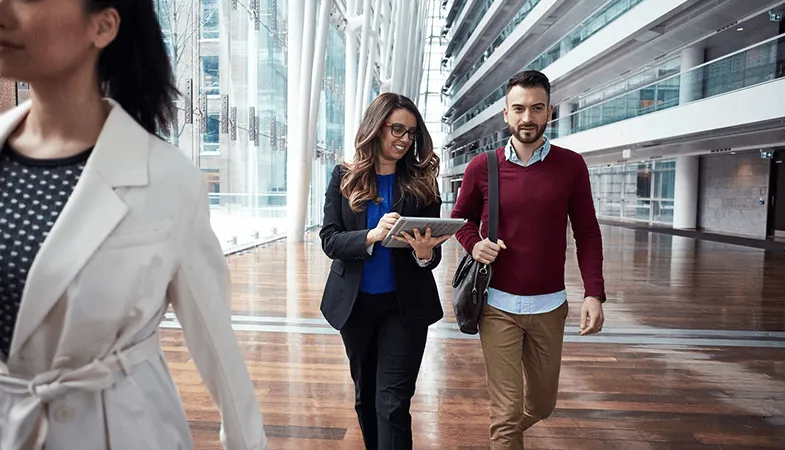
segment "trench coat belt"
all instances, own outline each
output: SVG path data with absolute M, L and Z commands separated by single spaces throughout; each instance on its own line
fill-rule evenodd
M 21 397 L 20 401 L 15 401 L 5 422 L 0 439 L 0 450 L 42 450 L 45 443 L 48 427 L 48 413 L 45 406 L 70 392 L 79 390 L 94 392 L 105 390 L 129 374 L 133 366 L 160 354 L 159 334 L 155 332 L 149 337 L 135 345 L 111 354 L 102 360 L 96 360 L 78 369 L 59 369 L 40 374 L 31 379 L 22 379 L 0 373 L 0 395 L 6 394 Z

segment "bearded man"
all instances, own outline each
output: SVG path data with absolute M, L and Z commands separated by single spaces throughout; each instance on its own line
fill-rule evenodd
M 599 333 L 604 321 L 602 304 L 605 300 L 602 239 L 594 208 L 588 170 L 583 158 L 577 153 L 551 144 L 544 134 L 554 109 L 550 102 L 550 82 L 542 72 L 526 70 L 510 79 L 506 91 L 505 120 L 512 135 L 506 145 L 496 150 L 499 175 L 499 199 L 498 242 L 488 240 L 488 155 L 478 154 L 466 167 L 460 192 L 451 216 L 469 220 L 455 237 L 477 262 L 493 266 L 491 286 L 479 325 L 491 405 L 490 437 L 492 450 L 522 450 L 524 431 L 553 412 L 557 398 L 565 323 L 569 310 L 564 280 L 568 218 L 575 236 L 578 261 L 585 288 L 580 318 L 580 335 Z

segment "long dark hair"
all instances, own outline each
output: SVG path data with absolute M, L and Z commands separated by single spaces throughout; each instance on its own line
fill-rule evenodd
M 150 133 L 157 134 L 158 130 L 168 130 L 176 113 L 175 100 L 179 95 L 174 78 L 171 64 L 167 53 L 162 31 L 154 7 L 153 0 L 85 0 L 88 13 L 98 12 L 108 8 L 115 8 L 118 12 L 121 22 L 117 35 L 113 42 L 104 49 L 98 60 L 98 77 L 105 95 L 115 100 Z
M 434 153 L 432 140 L 422 117 L 415 104 L 408 98 L 402 95 L 391 93 L 383 93 L 374 100 L 365 112 L 355 139 L 355 158 L 352 164 L 344 164 L 346 171 L 341 182 L 341 193 L 348 199 L 352 210 L 358 212 L 365 209 L 368 201 L 378 199 L 378 188 L 376 180 L 376 163 L 381 153 L 381 145 L 379 133 L 385 122 L 393 111 L 400 108 L 406 109 L 416 117 L 419 135 L 404 157 L 397 162 L 396 174 L 403 193 L 415 198 L 420 204 L 428 205 L 434 203 L 439 198 L 437 178 L 439 171 L 439 157 Z

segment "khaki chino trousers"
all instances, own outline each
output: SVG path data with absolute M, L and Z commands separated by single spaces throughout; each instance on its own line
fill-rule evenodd
M 479 330 L 485 360 L 487 381 L 490 397 L 490 432 L 491 450 L 523 450 L 523 432 L 539 421 L 548 417 L 555 408 L 558 391 L 565 323 L 569 310 L 566 300 L 560 307 L 547 313 L 524 315 L 511 314 L 484 304 Z

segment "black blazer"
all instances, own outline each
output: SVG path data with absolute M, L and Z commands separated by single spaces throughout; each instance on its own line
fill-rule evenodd
M 348 199 L 342 196 L 339 188 L 345 170 L 339 164 L 334 170 L 326 194 L 324 210 L 324 223 L 320 233 L 323 251 L 333 260 L 321 303 L 321 311 L 331 326 L 339 330 L 343 327 L 349 317 L 358 294 L 365 262 L 370 256 L 367 251 L 365 241 L 368 232 L 366 211 L 358 213 L 351 210 Z M 433 259 L 427 266 L 421 267 L 417 262 L 411 248 L 399 249 L 393 248 L 392 253 L 395 284 L 401 318 L 407 325 L 427 326 L 441 319 L 443 313 L 436 284 L 432 272 L 441 260 L 441 246 L 433 249 Z M 415 199 L 404 197 L 396 183 L 392 210 L 402 216 L 439 217 L 441 203 L 439 199 L 431 205 L 418 205 Z

